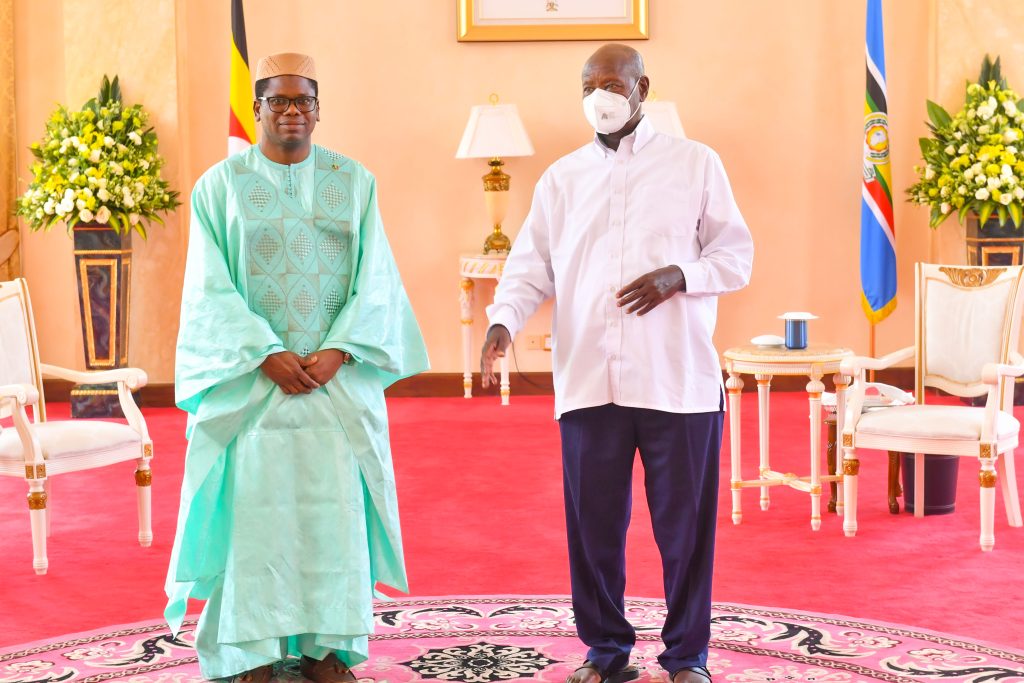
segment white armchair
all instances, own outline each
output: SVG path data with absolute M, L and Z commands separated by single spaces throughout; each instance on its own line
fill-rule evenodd
M 858 380 L 848 396 L 842 440 L 843 455 L 844 533 L 853 537 L 857 531 L 857 485 L 861 448 L 915 453 L 915 517 L 924 515 L 924 453 L 977 457 L 980 465 L 980 545 L 984 552 L 993 549 L 996 469 L 1000 465 L 1004 501 L 1010 526 L 1021 527 L 1022 520 L 1012 456 L 1018 443 L 1019 423 L 1013 416 L 1014 377 L 1024 375 L 1024 360 L 1018 351 L 1024 291 L 1024 267 L 952 267 L 918 263 L 916 269 L 916 344 L 879 359 L 854 357 L 842 361 L 841 372 Z M 908 358 L 915 358 L 915 404 L 862 413 L 866 370 L 882 370 Z M 926 405 L 924 387 L 933 387 L 960 397 L 987 396 L 986 406 Z
M 33 547 L 33 566 L 37 574 L 45 574 L 48 567 L 46 547 L 50 524 L 47 502 L 50 476 L 98 467 L 127 460 L 136 460 L 135 480 L 138 507 L 139 543 L 146 548 L 152 541 L 151 514 L 151 471 L 152 445 L 144 418 L 132 398 L 131 391 L 146 384 L 147 378 L 142 369 L 126 368 L 95 372 L 79 372 L 40 363 L 30 300 L 25 280 L 20 278 L 9 282 L 0 282 L 0 418 L 12 417 L 13 429 L 0 427 L 0 475 L 24 477 L 27 483 Z M 128 423 L 93 420 L 47 421 L 42 381 L 46 375 L 78 382 L 116 382 L 121 407 Z M 32 421 L 25 410 L 27 406 L 32 406 Z

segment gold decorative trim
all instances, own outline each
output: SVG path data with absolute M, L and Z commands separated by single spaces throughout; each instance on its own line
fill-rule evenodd
M 460 281 L 460 286 L 462 290 L 467 292 L 473 290 L 474 286 L 473 279 L 465 278 Z
M 1006 267 L 998 268 L 962 268 L 947 266 L 943 266 L 938 269 L 945 274 L 956 286 L 971 288 L 987 286 L 996 280 L 1006 271 Z
M 153 448 L 151 443 L 147 443 L 143 445 L 143 453 L 144 457 L 151 458 L 153 454 Z
M 46 477 L 46 468 L 45 464 L 33 465 L 30 464 L 25 466 L 26 475 L 26 479 L 42 479 Z
M 820 485 L 816 485 L 818 486 L 811 486 L 809 492 L 812 495 L 821 495 L 822 490 Z
M 979 472 L 979 483 L 982 488 L 994 488 L 996 484 L 997 476 L 995 471 L 989 470 L 983 470 Z
M 135 478 L 136 486 L 141 487 L 151 486 L 152 482 L 152 472 L 148 469 L 143 470 L 136 470 L 134 474 Z
M 46 510 L 47 496 L 46 492 L 34 491 L 29 493 L 27 498 L 29 510 Z
M 119 283 L 119 275 L 116 259 L 92 259 L 82 258 L 79 262 L 81 280 L 83 288 L 83 295 L 82 300 L 84 321 L 87 333 L 86 344 L 89 364 L 99 367 L 114 367 L 117 361 L 116 352 L 116 340 L 117 318 L 116 299 Z M 108 357 L 101 359 L 97 358 L 94 339 L 91 297 L 88 287 L 88 271 L 89 267 L 108 268 L 110 272 L 110 299 L 109 303 L 110 317 L 109 323 L 110 341 L 108 348 Z
M 127 357 L 128 351 L 128 344 L 130 325 L 131 299 L 131 287 L 126 285 L 124 310 L 125 312 L 125 318 L 123 322 L 123 332 L 125 341 L 124 346 L 124 352 L 120 359 L 121 366 L 128 366 L 128 361 Z M 122 259 L 123 269 L 122 279 L 124 283 L 131 283 L 131 260 L 130 253 Z M 115 335 L 114 342 L 115 346 L 119 345 Z
M 472 278 L 500 279 L 508 254 L 502 253 L 493 255 L 460 256 L 460 274 L 463 278 L 463 283 Z M 468 291 L 467 286 L 463 284 L 463 289 Z
M 601 24 L 546 22 L 530 24 L 498 23 L 477 22 L 477 14 L 474 8 L 482 0 L 458 0 L 456 19 L 457 40 L 461 42 L 492 41 L 590 40 L 610 41 L 623 40 L 646 40 L 650 37 L 648 10 L 648 0 L 626 0 L 631 9 L 630 22 Z M 557 2 L 548 2 L 545 7 L 548 12 L 557 13 Z
M 126 250 L 73 250 L 73 255 L 125 255 L 133 253 L 131 248 Z
M 76 389 L 72 389 L 70 393 L 75 396 L 85 396 L 118 395 L 118 390 L 96 390 Z
M 473 319 L 462 318 L 460 321 L 462 325 L 472 325 L 474 321 L 473 320 Z
M 856 476 L 859 474 L 859 467 L 860 463 L 858 459 L 843 460 L 843 475 Z
M 853 434 L 849 433 L 843 433 L 843 448 L 853 448 Z
M 741 490 L 742 488 L 742 482 L 738 481 L 734 481 L 730 483 L 730 488 L 733 490 Z
M 731 395 L 738 395 L 742 394 L 742 386 L 738 388 L 727 388 L 727 393 Z
M 984 459 L 990 459 L 992 456 L 992 445 L 989 443 L 983 443 L 979 445 L 979 458 Z
M 808 395 L 809 399 L 814 400 L 821 400 L 821 397 L 822 393 L 820 392 L 808 392 Z
M 1020 249 L 1016 246 L 1009 246 L 1005 247 L 995 246 L 982 246 L 981 251 L 982 261 L 981 265 L 985 266 L 989 266 L 992 255 L 1010 255 L 1010 265 L 1015 266 L 1020 265 L 1019 260 Z

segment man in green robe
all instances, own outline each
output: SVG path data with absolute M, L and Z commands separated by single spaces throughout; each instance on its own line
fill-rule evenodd
M 356 680 L 347 668 L 367 659 L 368 636 L 373 630 L 372 601 L 377 583 L 407 591 L 383 388 L 399 379 L 428 369 L 426 351 L 381 224 L 374 177 L 358 163 L 310 142 L 319 114 L 314 62 L 306 55 L 280 54 L 261 59 L 256 74 L 255 116 L 262 129 L 261 143 L 210 168 L 195 185 L 176 363 L 176 402 L 188 415 L 188 448 L 176 537 L 168 574 L 166 618 L 174 631 L 180 630 L 188 598 L 206 599 L 195 637 L 203 676 L 263 683 L 271 678 L 275 661 L 298 655 L 302 674 L 318 683 Z

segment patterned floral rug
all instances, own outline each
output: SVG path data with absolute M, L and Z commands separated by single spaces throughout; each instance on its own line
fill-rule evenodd
M 847 620 L 820 615 L 717 603 L 714 608 L 709 668 L 717 681 L 757 682 L 800 681 L 820 683 L 885 681 L 1024 682 L 1024 651 L 1012 651 L 952 637 L 881 624 Z M 353 669 L 362 680 L 392 683 L 421 680 L 479 682 L 531 680 L 560 682 L 583 661 L 584 649 L 575 638 L 571 607 L 567 598 L 487 597 L 456 597 L 379 602 L 376 613 L 377 633 L 371 639 L 371 660 Z M 131 683 L 190 683 L 202 681 L 193 647 L 192 620 L 178 638 L 172 638 L 163 622 L 114 627 L 0 651 L 0 683 L 94 683 L 119 680 Z M 656 663 L 664 606 L 659 600 L 629 599 L 626 607 L 639 635 L 633 661 L 643 669 L 641 681 L 666 681 L 666 676 Z M 295 661 L 280 665 L 276 679 L 282 683 L 301 681 Z

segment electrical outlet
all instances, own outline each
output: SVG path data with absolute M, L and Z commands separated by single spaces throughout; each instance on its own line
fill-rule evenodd
M 552 351 L 552 339 L 550 334 L 546 334 L 542 335 L 525 335 L 525 345 L 527 350 L 533 350 Z

